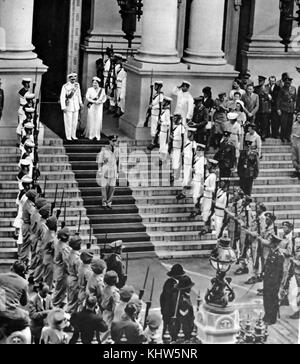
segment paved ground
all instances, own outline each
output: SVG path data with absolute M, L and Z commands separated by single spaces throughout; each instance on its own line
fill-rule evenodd
M 191 277 L 195 284 L 193 291 L 192 298 L 196 306 L 196 299 L 200 291 L 203 300 L 208 287 L 210 287 L 210 281 L 215 273 L 207 259 L 185 259 L 173 261 L 160 261 L 157 259 L 143 259 L 141 260 L 134 260 L 129 262 L 129 277 L 128 284 L 132 284 L 138 292 L 143 285 L 148 265 L 150 268 L 150 272 L 144 300 L 148 301 L 150 293 L 152 278 L 155 277 L 154 297 L 152 305 L 152 308 L 157 309 L 159 306 L 159 298 L 164 281 L 168 278 L 166 274 L 173 264 L 178 263 L 182 264 L 187 272 Z M 256 295 L 257 289 L 263 287 L 260 283 L 252 287 L 243 284 L 247 280 L 247 276 L 237 277 L 232 274 L 236 267 L 234 265 L 228 275 L 233 278 L 233 287 L 236 294 L 235 304 L 239 305 L 240 314 L 242 319 L 247 319 L 248 315 L 258 317 L 263 311 L 262 298 Z M 281 320 L 274 326 L 269 329 L 270 336 L 269 343 L 282 343 L 286 344 L 290 343 L 294 344 L 298 343 L 299 324 L 299 320 L 290 320 L 289 317 L 292 313 L 288 306 L 281 308 Z M 254 307 L 249 313 L 249 305 Z

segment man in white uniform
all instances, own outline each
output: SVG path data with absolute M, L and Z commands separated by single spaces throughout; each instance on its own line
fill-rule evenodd
M 196 156 L 193 162 L 193 179 L 192 183 L 193 195 L 193 201 L 195 205 L 195 210 L 191 213 L 190 218 L 194 218 L 199 215 L 200 215 L 200 204 L 201 196 L 203 195 L 203 191 L 205 174 L 205 169 L 206 163 L 205 152 L 206 146 L 203 144 L 197 144 Z
M 123 115 L 125 111 L 126 86 L 127 82 L 127 73 L 123 66 L 123 62 L 127 61 L 126 57 L 122 56 L 118 59 L 115 72 L 116 72 L 116 76 L 117 86 L 116 95 L 117 109 L 115 116 L 119 117 Z
M 191 85 L 191 83 L 187 81 L 183 81 L 181 86 L 176 87 L 173 91 L 173 94 L 177 96 L 177 103 L 176 108 L 174 114 L 181 114 L 181 115 L 183 119 L 183 125 L 185 126 L 191 121 L 193 117 L 194 107 L 194 99 L 190 92 L 189 92 Z
M 182 188 L 183 186 L 183 191 L 177 196 L 177 200 L 181 200 L 186 198 L 186 190 L 188 190 L 191 188 L 192 176 L 193 165 L 196 154 L 197 144 L 194 139 L 194 136 L 197 130 L 197 128 L 193 127 L 189 127 L 188 130 L 188 139 L 186 143 L 185 142 L 184 153 L 184 176 L 183 183 Z
M 204 190 L 202 204 L 202 219 L 205 224 L 204 228 L 201 230 L 200 235 L 204 235 L 210 232 L 211 232 L 210 221 L 211 212 L 212 208 L 214 195 L 216 191 L 217 183 L 217 179 L 216 170 L 218 165 L 218 161 L 213 160 L 209 159 L 208 175 L 205 181 L 204 186 Z
M 216 195 L 215 214 L 215 225 L 216 237 L 219 238 L 223 235 L 221 234 L 224 221 L 225 213 L 225 209 L 227 208 L 228 204 L 229 195 L 228 194 L 228 188 L 229 186 L 228 181 L 221 180 L 219 184 L 219 187 Z
M 155 92 L 152 99 L 151 108 L 151 133 L 152 143 L 148 146 L 148 150 L 152 151 L 154 149 L 159 146 L 158 145 L 157 134 L 158 128 L 158 124 L 159 124 L 162 111 L 162 106 L 164 99 L 164 94 L 162 91 L 163 86 L 163 82 L 161 81 L 155 81 L 154 86 L 154 90 Z
M 166 161 L 168 156 L 169 150 L 169 145 L 171 122 L 171 117 L 170 113 L 171 113 L 170 109 L 171 109 L 172 98 L 164 96 L 164 100 L 162 110 L 160 132 L 159 137 L 159 141 L 160 149 L 159 148 L 160 155 L 160 159 L 162 162 Z
M 182 156 L 184 148 L 185 138 L 185 128 L 183 125 L 183 121 L 181 115 L 175 114 L 173 118 L 173 124 L 171 132 L 171 144 L 172 166 L 173 174 L 171 177 L 171 182 L 174 182 L 174 180 L 178 180 L 180 177 L 181 170 L 182 166 Z
M 71 140 L 77 140 L 76 134 L 80 109 L 83 107 L 81 92 L 79 83 L 75 81 L 77 81 L 77 73 L 73 73 L 68 76 L 69 82 L 65 84 L 62 88 L 60 99 L 61 105 L 62 110 L 64 114 L 64 119 L 66 139 L 70 141 Z

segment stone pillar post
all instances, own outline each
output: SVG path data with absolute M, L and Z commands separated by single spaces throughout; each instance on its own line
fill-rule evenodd
M 225 65 L 226 61 L 224 58 L 224 54 L 222 50 L 222 41 L 224 17 L 224 0 L 193 0 L 191 7 L 190 32 L 189 35 L 189 46 L 186 50 L 184 60 L 188 63 L 207 65 Z
M 31 77 L 37 83 L 36 94 L 39 94 L 41 79 L 41 75 L 48 69 L 42 62 L 33 51 L 34 47 L 32 43 L 33 0 L 0 0 L 0 31 L 1 35 L 0 54 L 0 65 L 1 75 L 5 97 L 5 102 L 2 120 L 0 122 L 0 138 L 15 138 L 15 131 L 17 124 L 17 113 L 19 105 L 18 91 L 21 87 L 21 81 L 23 77 Z
M 179 63 L 178 53 L 176 48 L 177 36 L 178 0 L 144 0 L 144 8 L 142 34 L 142 43 L 135 58 L 138 61 L 142 62 L 155 63 L 172 64 Z

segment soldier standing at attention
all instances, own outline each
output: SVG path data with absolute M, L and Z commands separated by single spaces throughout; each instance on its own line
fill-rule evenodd
M 148 146 L 148 150 L 150 150 L 150 151 L 154 149 L 158 146 L 156 138 L 157 134 L 158 126 L 162 112 L 162 107 L 164 99 L 164 94 L 162 91 L 163 85 L 163 81 L 155 81 L 154 86 L 154 90 L 155 92 L 153 96 L 151 106 L 150 104 L 151 110 L 151 133 L 152 143 Z
M 239 159 L 238 168 L 238 174 L 240 178 L 240 186 L 246 195 L 251 196 L 253 187 L 254 180 L 258 177 L 259 171 L 259 165 L 258 156 L 255 150 L 244 150 L 241 155 Z
M 170 142 L 170 149 L 172 162 L 172 166 L 173 174 L 171 177 L 171 182 L 179 180 L 181 172 L 182 164 L 182 154 L 184 150 L 185 136 L 185 129 L 181 115 L 175 113 L 173 120 L 174 125 L 172 126 Z
M 171 107 L 172 98 L 166 97 L 164 97 L 163 107 L 160 123 L 161 123 L 160 127 L 159 140 L 159 145 L 160 159 L 162 162 L 166 161 L 168 156 L 169 150 L 168 151 L 171 129 L 171 114 L 170 116 L 171 110 L 170 111 Z
M 232 173 L 232 169 L 235 167 L 236 153 L 235 147 L 233 144 L 232 140 L 230 139 L 231 133 L 230 131 L 224 131 L 224 135 L 223 138 L 220 143 L 220 147 L 219 151 L 215 154 L 214 159 L 218 161 L 219 163 L 220 174 L 220 178 L 230 178 Z
M 63 85 L 60 98 L 61 107 L 64 114 L 64 119 L 66 139 L 69 141 L 73 139 L 73 140 L 77 140 L 76 134 L 79 116 L 79 112 L 83 105 L 82 97 L 79 83 L 75 81 L 77 81 L 77 73 L 73 73 L 68 75 L 69 82 Z
M 119 280 L 116 286 L 120 289 L 124 287 L 126 283 L 127 279 L 127 277 L 124 266 L 122 260 L 123 241 L 119 240 L 110 244 L 110 248 L 112 249 L 112 254 L 108 257 L 106 261 L 107 267 L 107 271 L 114 271 L 118 274 L 118 278 Z
M 292 78 L 287 74 L 284 80 L 284 86 L 279 92 L 277 100 L 277 106 L 278 114 L 281 119 L 281 132 L 280 137 L 282 142 L 286 141 L 290 142 L 293 123 L 293 118 L 295 110 L 296 101 L 297 93 L 296 88 L 292 84 Z
M 259 97 L 260 102 L 259 103 L 259 110 L 257 114 L 256 126 L 257 125 L 258 126 L 262 140 L 263 141 L 270 136 L 270 122 L 271 106 L 271 102 L 272 98 L 268 91 L 268 89 L 265 85 L 266 77 L 262 76 L 259 76 L 258 79 L 259 85 L 255 87 L 255 92 Z
M 2 117 L 2 114 L 4 106 L 4 92 L 2 88 L 1 89 L 2 84 L 2 80 L 0 78 L 0 121 Z
M 292 129 L 292 157 L 293 165 L 295 169 L 295 171 L 292 176 L 292 178 L 298 178 L 300 181 L 300 112 L 297 112 L 297 117 Z
M 190 218 L 194 218 L 199 215 L 201 214 L 200 209 L 200 202 L 203 192 L 205 173 L 206 162 L 205 153 L 206 146 L 203 144 L 197 144 L 196 155 L 194 159 L 193 166 L 193 179 L 192 183 L 193 197 L 193 202 L 195 206 L 195 210 L 191 213 Z

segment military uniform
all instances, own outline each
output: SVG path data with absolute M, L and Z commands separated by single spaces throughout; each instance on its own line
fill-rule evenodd
M 160 91 L 159 91 L 157 92 L 156 92 L 152 99 L 151 108 L 151 137 L 154 138 L 156 137 L 158 127 L 158 123 L 159 123 L 162 110 L 162 104 L 164 100 L 164 93 Z M 162 82 L 157 81 L 156 85 L 163 85 Z
M 231 177 L 231 171 L 235 164 L 236 154 L 236 150 L 234 145 L 230 142 L 228 138 L 223 138 L 225 139 L 221 140 L 220 147 L 219 151 L 215 154 L 214 159 L 218 161 L 219 162 L 220 178 L 227 178 Z
M 79 284 L 78 281 L 79 268 L 81 263 L 80 258 L 80 253 L 81 252 L 72 250 L 69 255 L 68 259 L 66 261 L 68 268 L 68 274 L 69 272 L 68 281 L 68 302 L 67 309 L 66 309 L 68 313 L 73 313 L 77 311 L 78 307 Z
M 106 61 L 104 67 L 104 80 L 105 90 L 107 95 L 107 99 L 109 100 L 111 111 L 114 107 L 115 109 L 116 102 L 115 104 L 114 89 L 114 79 L 115 67 L 114 62 L 112 57 L 109 57 Z
M 182 154 L 184 149 L 185 137 L 185 127 L 183 126 L 182 119 L 178 124 L 174 124 L 172 128 L 171 151 L 172 149 L 172 168 L 175 174 L 175 180 L 179 179 L 180 174 L 182 165 Z
M 221 188 L 219 188 L 216 195 L 215 214 L 214 218 L 215 220 L 215 226 L 216 236 L 219 237 L 223 226 L 225 214 L 225 208 L 227 208 L 229 198 L 228 193 Z
M 296 121 L 293 126 L 292 131 L 292 157 L 293 165 L 295 169 L 296 174 L 299 178 L 300 180 L 300 122 Z
M 271 249 L 265 264 L 264 271 L 264 277 L 263 294 L 265 314 L 264 320 L 268 325 L 272 325 L 276 323 L 279 310 L 279 291 L 283 276 L 284 257 L 278 246 L 276 249 Z
M 190 187 L 192 179 L 192 171 L 195 158 L 196 154 L 197 144 L 194 140 L 189 140 L 185 143 L 184 152 L 184 163 L 183 168 L 184 166 L 184 171 L 183 188 L 185 188 Z M 192 133 L 196 131 L 196 129 L 189 129 Z
M 171 120 L 170 109 L 170 105 L 166 105 L 163 109 L 160 121 L 159 145 L 160 160 L 162 161 L 166 161 L 168 156 L 169 150 L 169 145 L 171 129 Z M 171 103 L 172 99 L 170 98 L 165 98 L 165 100 Z
M 295 107 L 297 92 L 295 87 L 291 86 L 289 88 L 283 87 L 279 92 L 277 100 L 277 110 L 280 110 L 282 114 L 281 117 L 281 132 L 280 136 L 282 140 L 289 140 L 291 136 L 293 120 L 293 116 L 295 111 Z
M 207 146 L 207 132 L 206 128 L 208 124 L 209 120 L 209 113 L 207 109 L 204 105 L 200 105 L 196 104 L 194 110 L 192 121 L 195 126 L 196 124 L 197 130 L 197 131 L 195 135 L 195 140 L 197 143 L 204 144 Z
M 270 136 L 270 125 L 271 103 L 271 98 L 267 88 L 263 85 L 261 86 L 256 86 L 255 88 L 255 92 L 259 97 L 260 102 L 259 103 L 259 110 L 257 114 L 256 123 L 260 132 L 261 137 L 264 139 Z
M 177 102 L 174 114 L 179 114 L 182 116 L 183 120 L 183 124 L 186 128 L 187 125 L 187 121 L 189 121 L 193 118 L 194 108 L 194 100 L 190 92 L 184 92 L 180 89 L 177 87 L 173 90 L 173 94 L 177 96 Z M 189 85 L 191 84 L 186 81 L 182 82 Z
M 127 276 L 126 275 L 125 269 L 123 264 L 121 255 L 114 253 L 108 257 L 108 258 L 106 262 L 107 266 L 107 271 L 115 271 L 118 275 L 119 281 L 117 285 L 117 288 L 123 288 L 126 283 Z
M 205 173 L 206 159 L 204 153 L 205 145 L 199 145 L 201 146 L 203 150 L 201 154 L 197 154 L 194 159 L 193 170 L 193 179 L 192 183 L 193 197 L 193 201 L 195 205 L 199 204 L 201 196 L 202 196 L 203 192 Z
M 209 217 L 211 213 L 211 210 L 213 202 L 213 196 L 216 190 L 216 188 L 217 176 L 215 172 L 209 172 L 207 177 L 205 180 L 204 184 L 204 188 L 202 204 L 202 218 L 205 223 L 208 223 Z
M 20 107 L 19 105 L 18 116 L 18 124 L 16 132 L 20 137 L 22 130 L 22 125 L 25 119 L 26 119 L 26 115 L 24 109 L 24 107 L 27 103 L 26 99 L 26 95 L 30 92 L 30 84 L 32 80 L 29 78 L 24 78 L 22 82 L 24 86 L 24 83 L 27 83 L 29 87 L 24 87 L 18 92 Z
M 258 176 L 259 170 L 259 166 L 258 157 L 255 151 L 243 151 L 239 159 L 238 168 L 238 174 L 240 178 L 240 186 L 246 195 L 251 196 L 254 181 Z
M 87 285 L 89 280 L 93 273 L 91 269 L 90 263 L 88 264 L 83 263 L 85 262 L 81 262 L 78 273 L 79 294 L 78 296 L 79 304 L 78 310 L 80 311 L 83 309 L 85 300 L 87 295 L 86 294 Z

